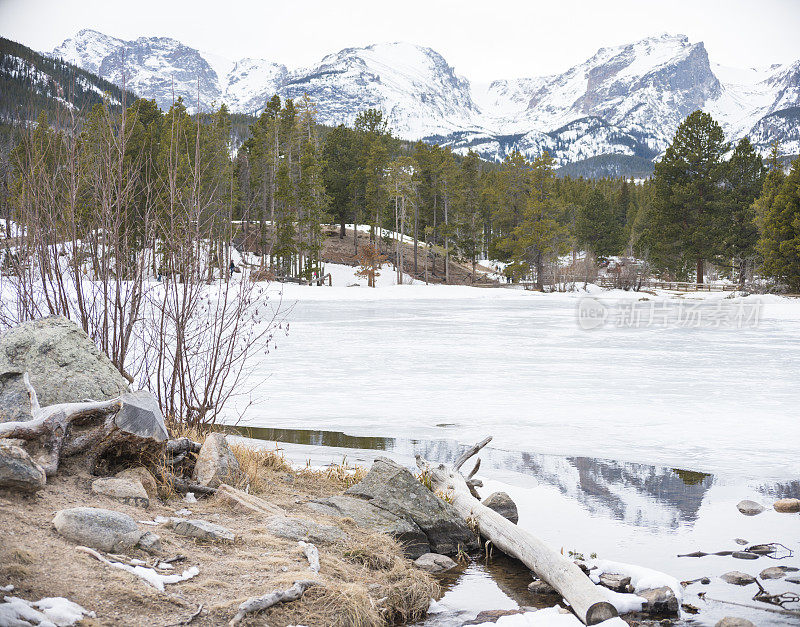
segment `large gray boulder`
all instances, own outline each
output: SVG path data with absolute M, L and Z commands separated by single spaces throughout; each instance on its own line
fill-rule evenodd
M 408 469 L 385 457 L 380 457 L 375 460 L 371 469 L 360 483 L 346 490 L 346 494 L 365 499 L 373 506 L 416 524 L 427 537 L 431 552 L 449 555 L 455 554 L 460 550 L 470 550 L 478 547 L 478 539 L 451 505 L 438 497 L 419 482 Z
M 212 433 L 206 439 L 198 455 L 193 474 L 194 481 L 203 486 L 215 488 L 224 483 L 233 484 L 238 481 L 241 471 L 238 461 L 228 444 L 225 435 L 221 433 Z
M 507 493 L 503 492 L 496 492 L 483 499 L 482 504 L 503 516 L 514 524 L 518 523 L 519 518 L 517 506 Z
M 427 535 L 412 521 L 375 506 L 368 501 L 356 497 L 341 495 L 318 500 L 308 504 L 309 508 L 316 512 L 333 516 L 350 518 L 360 527 L 387 534 L 393 537 L 402 545 L 404 554 L 411 559 L 415 559 L 426 553 L 432 552 Z
M 88 507 L 80 507 L 58 511 L 53 520 L 53 525 L 58 533 L 73 542 L 107 552 L 117 552 L 126 550 L 135 546 L 143 534 L 132 517 L 122 513 L 104 509 Z
M 78 325 L 59 315 L 20 324 L 0 336 L 0 422 L 30 419 L 30 405 L 18 402 L 28 397 L 22 382 L 22 375 L 27 371 L 41 406 L 71 402 L 78 402 L 86 399 L 105 400 L 117 397 L 128 389 L 128 382 Z
M 12 489 L 24 492 L 35 492 L 45 487 L 46 479 L 44 470 L 32 460 L 26 451 L 20 446 L 13 442 L 0 439 L 0 489 Z

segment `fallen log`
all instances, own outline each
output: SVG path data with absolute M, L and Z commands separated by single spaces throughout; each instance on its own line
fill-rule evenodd
M 229 623 L 231 627 L 237 625 L 247 614 L 261 611 L 280 603 L 294 601 L 300 598 L 307 589 L 316 585 L 320 585 L 319 582 L 310 580 L 295 581 L 291 587 L 285 590 L 277 590 L 263 596 L 249 599 L 240 605 L 237 613 Z
M 417 465 L 428 474 L 433 490 L 444 492 L 452 498 L 451 503 L 465 520 L 477 529 L 481 536 L 508 555 L 521 561 L 539 577 L 553 588 L 567 601 L 578 618 L 586 625 L 593 625 L 618 616 L 617 610 L 574 562 L 570 561 L 535 537 L 484 505 L 474 496 L 477 483 L 472 477 L 477 471 L 477 463 L 469 481 L 458 471 L 468 459 L 476 454 L 490 441 L 490 437 L 469 449 L 459 457 L 450 469 L 443 464 L 436 466 L 417 456 Z

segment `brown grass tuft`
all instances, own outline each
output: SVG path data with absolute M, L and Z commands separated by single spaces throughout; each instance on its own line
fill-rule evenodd
M 263 492 L 267 486 L 264 477 L 264 471 L 283 472 L 292 472 L 292 467 L 286 460 L 282 450 L 278 448 L 277 443 L 274 450 L 250 447 L 245 445 L 232 445 L 231 449 L 239 462 L 241 477 L 236 487 L 244 488 L 249 486 L 250 492 L 255 494 Z

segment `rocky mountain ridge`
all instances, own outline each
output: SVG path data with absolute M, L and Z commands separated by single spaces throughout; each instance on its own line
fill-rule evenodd
M 176 97 L 182 97 L 189 107 L 205 109 L 223 102 L 234 112 L 257 114 L 273 94 L 296 99 L 307 92 L 318 108 L 319 121 L 325 124 L 351 124 L 359 111 L 372 106 L 383 110 L 394 133 L 405 139 L 435 141 L 463 153 L 472 148 L 487 158 L 499 160 L 515 148 L 532 157 L 547 149 L 561 165 L 608 154 L 653 159 L 664 151 L 682 118 L 699 107 L 713 114 L 731 140 L 749 134 L 764 152 L 775 139 L 782 140 L 784 154 L 800 153 L 800 141 L 791 109 L 800 105 L 800 62 L 759 69 L 737 70 L 712 64 L 703 42 L 692 43 L 683 35 L 659 35 L 626 45 L 602 48 L 588 60 L 557 75 L 494 81 L 484 87 L 474 86 L 433 49 L 406 43 L 377 44 L 361 48 L 347 48 L 329 55 L 310 67 L 293 69 L 272 61 L 248 58 L 233 62 L 194 49 L 168 37 L 142 37 L 128 42 L 87 29 L 66 40 L 50 53 L 121 85 L 168 108 Z

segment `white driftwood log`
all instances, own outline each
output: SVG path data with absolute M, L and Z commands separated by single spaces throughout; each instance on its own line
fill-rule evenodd
M 231 627 L 237 625 L 247 614 L 261 611 L 280 603 L 294 601 L 300 598 L 307 589 L 316 585 L 320 585 L 319 582 L 308 580 L 295 581 L 291 587 L 285 590 L 277 590 L 263 596 L 249 599 L 240 605 L 237 613 L 229 623 Z
M 452 504 L 463 518 L 476 526 L 481 535 L 506 554 L 520 560 L 538 576 L 556 590 L 567 601 L 578 618 L 586 625 L 594 625 L 618 615 L 616 608 L 609 602 L 577 565 L 549 547 L 537 538 L 484 505 L 473 494 L 477 481 L 471 478 L 477 472 L 477 468 L 470 473 L 469 481 L 458 471 L 468 459 L 478 453 L 492 438 L 487 438 L 482 442 L 470 448 L 449 468 L 443 464 L 436 466 L 417 456 L 417 465 L 429 475 L 433 490 L 445 492 L 452 496 Z

